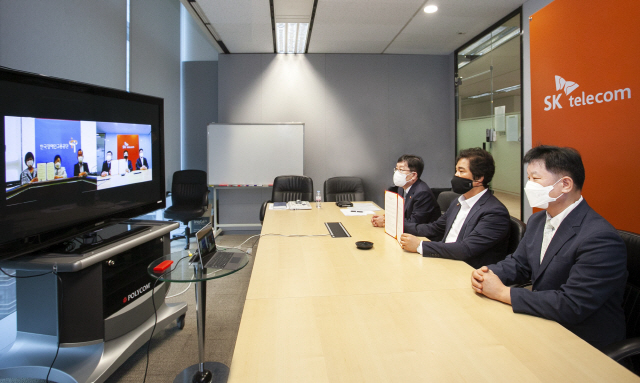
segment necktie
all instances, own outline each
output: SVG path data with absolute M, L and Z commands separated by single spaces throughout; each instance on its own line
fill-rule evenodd
M 540 258 L 540 263 L 542 263 L 545 254 L 549 244 L 552 238 L 554 230 L 554 228 L 550 221 L 550 219 L 547 219 L 544 229 L 543 236 Z

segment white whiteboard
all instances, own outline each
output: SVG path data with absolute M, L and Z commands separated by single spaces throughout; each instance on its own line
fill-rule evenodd
M 304 123 L 250 124 L 236 124 L 212 123 L 207 126 L 207 169 L 209 185 L 231 184 L 250 185 L 263 185 L 272 184 L 275 177 L 282 175 L 303 175 Z

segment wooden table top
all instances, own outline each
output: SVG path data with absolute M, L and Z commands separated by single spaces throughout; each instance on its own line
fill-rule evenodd
M 352 238 L 264 236 L 260 239 L 231 366 L 229 382 L 495 382 L 565 382 L 640 381 L 636 376 L 555 322 L 531 316 L 513 313 L 511 307 L 475 294 L 470 287 L 471 266 L 459 261 L 427 258 L 403 251 L 395 240 L 370 224 L 371 215 L 345 217 L 333 203 L 323 203 L 322 208 L 303 211 L 267 210 L 262 234 L 306 235 L 323 235 L 328 233 L 323 222 L 342 222 Z M 361 239 L 375 242 L 372 250 L 358 250 L 354 244 Z

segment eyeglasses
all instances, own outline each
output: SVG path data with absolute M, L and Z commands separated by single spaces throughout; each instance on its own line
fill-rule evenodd
M 398 171 L 399 172 L 403 174 L 407 174 L 407 175 L 414 172 L 409 169 L 400 169 L 394 168 L 393 171 L 394 172 Z M 404 173 L 407 172 L 409 173 Z

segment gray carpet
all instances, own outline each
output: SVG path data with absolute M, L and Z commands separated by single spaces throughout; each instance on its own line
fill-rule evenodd
M 229 276 L 207 282 L 207 300 L 205 343 L 205 360 L 209 362 L 218 362 L 230 366 L 253 265 L 253 259 L 257 245 L 257 236 L 244 245 L 243 250 L 254 243 L 251 260 L 245 268 Z M 198 362 L 198 350 L 195 308 L 195 294 L 193 285 L 183 294 L 166 300 L 169 302 L 188 302 L 185 327 L 180 331 L 174 324 L 157 331 L 152 338 L 148 372 L 146 381 L 150 383 L 158 383 L 173 382 L 174 378 L 184 369 Z M 139 383 L 143 381 L 146 363 L 147 348 L 145 344 L 126 361 L 107 379 L 105 383 L 128 382 Z M 239 245 L 251 235 L 222 235 L 216 238 L 218 245 L 233 247 Z M 45 380 L 33 379 L 0 379 L 0 383 L 41 383 Z M 169 292 L 169 296 L 182 292 L 188 285 L 173 283 Z M 184 239 L 172 241 L 172 251 L 181 250 L 184 246 Z M 190 247 L 195 248 L 193 240 Z

